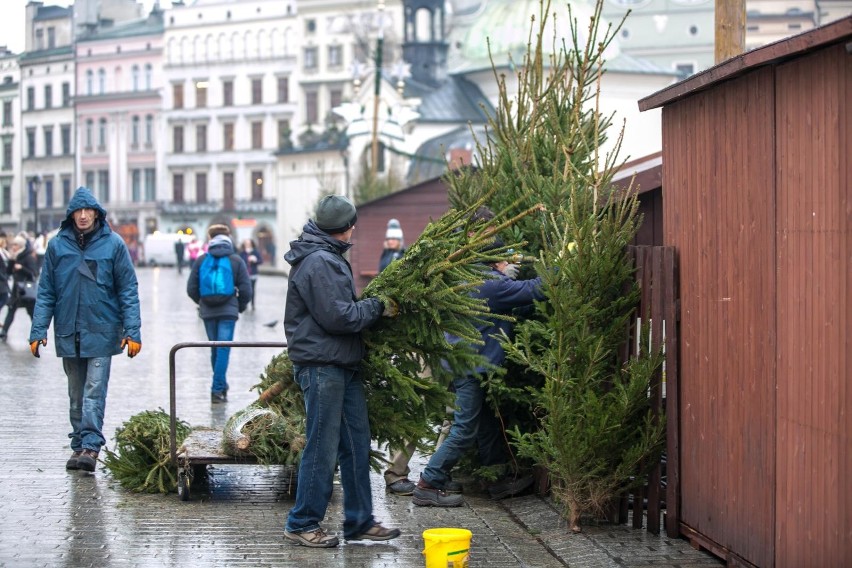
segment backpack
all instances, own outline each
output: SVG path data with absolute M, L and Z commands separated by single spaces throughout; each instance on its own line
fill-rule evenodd
M 208 306 L 216 306 L 224 304 L 235 295 L 234 276 L 231 260 L 229 256 L 214 256 L 206 253 L 199 267 L 199 288 L 201 301 Z

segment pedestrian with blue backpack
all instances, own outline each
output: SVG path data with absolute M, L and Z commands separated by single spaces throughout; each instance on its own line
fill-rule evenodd
M 252 285 L 245 263 L 235 251 L 230 235 L 229 226 L 215 223 L 208 228 L 208 251 L 198 257 L 193 264 L 187 283 L 187 294 L 199 307 L 199 315 L 204 322 L 207 337 L 211 341 L 233 341 L 236 321 L 252 300 Z M 213 374 L 211 393 L 211 403 L 215 404 L 227 402 L 228 383 L 226 378 L 230 351 L 230 347 L 212 347 L 211 352 L 211 363 Z

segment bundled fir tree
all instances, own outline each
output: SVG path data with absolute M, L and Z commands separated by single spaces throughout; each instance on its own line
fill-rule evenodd
M 600 1 L 588 25 L 587 43 L 580 43 L 577 22 L 572 20 L 572 41 L 566 45 L 560 38 L 544 39 L 551 4 L 544 2 L 538 23 L 532 26 L 530 48 L 517 74 L 519 86 L 516 96 L 507 91 L 505 77 L 497 77 L 501 98 L 486 141 L 477 146 L 482 162 L 477 170 L 449 178 L 453 205 L 483 198 L 483 192 L 493 192 L 487 203 L 516 212 L 535 200 L 547 204 L 547 214 L 525 220 L 506 233 L 511 240 L 528 242 L 526 253 L 538 259 L 533 270 L 542 276 L 546 301 L 537 305 L 536 316 L 517 324 L 515 337 L 504 339 L 512 373 L 492 373 L 485 386 L 495 407 L 522 406 L 525 400 L 532 400 L 527 421 L 516 419 L 512 435 L 520 456 L 547 467 L 555 496 L 564 504 L 573 530 L 578 530 L 581 514 L 599 514 L 622 492 L 644 481 L 643 467 L 659 459 L 663 426 L 652 420 L 647 395 L 650 379 L 661 362 L 658 354 L 645 353 L 626 363 L 618 357 L 636 313 L 637 293 L 627 249 L 639 222 L 636 193 L 613 193 L 612 176 L 619 166 L 620 134 L 613 151 L 605 155 L 600 150 L 613 119 L 598 112 L 600 78 L 604 72 L 603 55 L 619 29 L 600 29 Z

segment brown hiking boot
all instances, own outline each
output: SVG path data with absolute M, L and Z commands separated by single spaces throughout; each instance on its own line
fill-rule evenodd
M 82 453 L 82 451 L 73 451 L 72 455 L 69 458 L 66 463 L 66 470 L 75 470 L 79 469 L 78 460 Z
M 93 472 L 95 471 L 98 457 L 98 452 L 90 449 L 83 449 L 80 456 L 77 459 L 77 468 L 84 471 Z

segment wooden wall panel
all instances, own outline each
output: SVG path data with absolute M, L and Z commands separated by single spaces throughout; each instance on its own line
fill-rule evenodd
M 852 408 L 852 368 L 850 325 L 850 276 L 852 268 L 852 202 L 849 143 L 852 138 L 852 60 L 842 45 L 798 59 L 777 68 L 777 191 L 778 307 L 777 498 L 776 567 L 846 566 L 852 557 L 852 488 L 849 456 L 852 440 L 849 415 Z
M 681 518 L 683 523 L 755 565 L 769 566 L 773 563 L 775 398 L 774 357 L 775 256 L 774 223 L 773 71 L 766 68 L 666 106 L 663 111 L 663 175 L 665 182 L 664 222 L 665 244 L 677 247 L 679 257 L 681 312 L 680 345 L 680 444 Z

